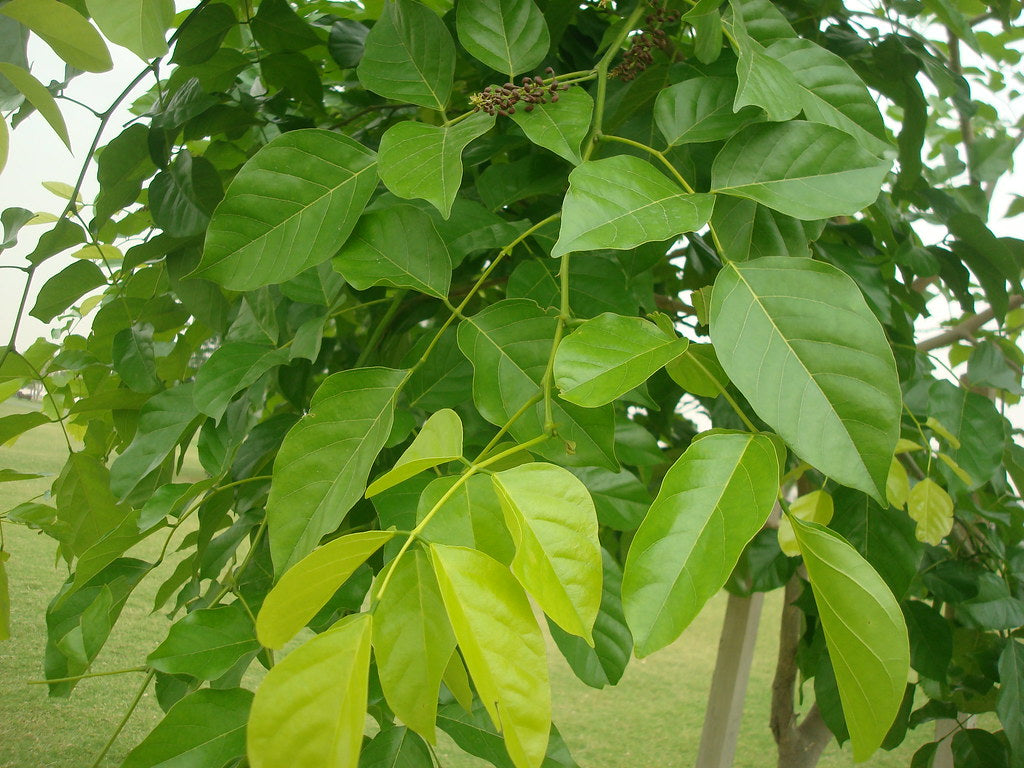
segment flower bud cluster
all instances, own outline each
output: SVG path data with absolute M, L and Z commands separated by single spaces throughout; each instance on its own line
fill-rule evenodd
M 560 91 L 568 90 L 569 85 L 560 83 L 554 76 L 554 70 L 550 67 L 545 70 L 551 82 L 547 82 L 539 76 L 532 77 L 523 77 L 519 85 L 509 82 L 502 85 L 490 85 L 485 87 L 481 93 L 473 94 L 469 99 L 475 111 L 483 111 L 488 114 L 506 116 L 515 114 L 518 104 L 526 112 L 532 112 L 535 105 L 550 102 L 558 102 Z
M 664 50 L 668 48 L 669 42 L 663 26 L 677 22 L 682 14 L 677 10 L 669 10 L 656 2 L 651 2 L 652 11 L 645 18 L 643 31 L 631 38 L 631 46 L 623 55 L 621 62 L 609 73 L 609 77 L 613 77 L 626 81 L 632 80 L 649 66 L 653 61 L 652 50 L 656 47 Z

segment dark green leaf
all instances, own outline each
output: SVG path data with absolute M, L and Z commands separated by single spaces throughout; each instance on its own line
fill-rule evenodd
M 733 108 L 737 85 L 735 79 L 722 77 L 702 77 L 683 81 L 661 91 L 656 98 L 654 116 L 658 127 L 669 146 L 724 140 L 749 123 L 763 120 L 764 116 L 759 108 L 747 106 L 734 113 Z
M 142 393 L 152 393 L 162 387 L 162 383 L 157 373 L 153 343 L 153 327 L 147 323 L 133 326 L 120 331 L 114 336 L 111 351 L 114 368 L 125 384 L 132 390 Z
M 972 477 L 977 485 L 987 482 L 993 475 L 1000 463 L 1006 441 L 1005 434 L 1006 420 L 998 411 L 992 401 L 981 395 L 967 391 L 947 381 L 937 381 L 930 387 L 928 401 L 928 414 L 935 419 L 959 441 L 960 447 L 950 446 L 948 452 L 952 459 Z
M 173 63 L 184 66 L 200 64 L 209 60 L 219 49 L 224 39 L 237 22 L 234 12 L 227 3 L 217 2 L 202 7 L 192 13 L 187 22 L 181 26 L 180 31 L 172 59 Z
M 993 733 L 977 728 L 968 728 L 957 732 L 952 736 L 952 748 L 954 764 L 957 768 L 1008 768 L 1009 764 L 1005 748 L 1002 743 Z
M 106 277 L 100 268 L 92 261 L 76 260 L 45 282 L 40 289 L 33 307 L 29 314 L 44 322 L 48 322 L 71 307 L 81 297 L 98 287 L 106 284 Z
M 350 19 L 338 19 L 331 27 L 328 42 L 328 50 L 337 65 L 344 69 L 354 68 L 358 65 L 362 58 L 369 29 L 365 25 Z
M 365 746 L 360 757 L 359 768 L 434 768 L 429 747 L 416 733 L 400 726 L 382 730 Z
M 311 27 L 298 16 L 286 0 L 262 0 L 251 23 L 252 32 L 257 41 L 270 52 L 298 51 L 318 44 L 320 40 Z
M 242 342 L 229 342 L 217 348 L 200 368 L 195 377 L 194 401 L 199 411 L 219 420 L 235 394 L 250 386 L 268 371 L 287 362 L 289 357 L 289 350 Z
M 242 658 L 259 650 L 260 646 L 254 636 L 253 624 L 240 600 L 229 605 L 193 611 L 171 626 L 167 636 L 146 659 L 148 666 L 168 674 L 187 674 L 202 680 L 215 680 L 233 668 Z
M 996 707 L 996 712 L 1010 746 L 1014 766 L 1019 765 L 1024 754 L 1024 643 L 1009 637 L 1000 655 L 998 665 L 1000 687 Z
M 803 222 L 747 199 L 720 195 L 716 200 L 711 222 L 716 229 L 725 254 L 730 260 L 739 261 L 776 256 L 805 257 L 810 256 L 808 238 Z

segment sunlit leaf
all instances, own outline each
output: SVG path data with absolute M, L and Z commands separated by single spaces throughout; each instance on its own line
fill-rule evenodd
M 541 63 L 548 52 L 550 38 L 544 14 L 532 0 L 461 0 L 456 6 L 456 25 L 460 42 L 470 54 L 489 67 L 510 77 L 534 68 Z
M 173 0 L 87 0 L 87 7 L 92 18 L 108 40 L 127 48 L 144 60 L 152 59 L 164 55 L 168 49 L 165 36 L 174 19 L 175 7 Z
M 589 131 L 593 115 L 593 99 L 583 88 L 571 88 L 559 94 L 558 102 L 551 101 L 533 105 L 531 111 L 518 107 L 511 118 L 534 144 L 546 148 L 577 166 L 582 160 L 580 153 L 582 143 Z
M 393 468 L 375 480 L 367 489 L 365 496 L 370 497 L 400 483 L 422 471 L 447 462 L 459 459 L 462 455 L 462 440 L 463 430 L 462 423 L 457 413 L 450 409 L 444 409 L 431 415 L 425 422 L 411 445 L 407 448 Z
M 813 491 L 794 500 L 790 505 L 789 511 L 792 516 L 804 521 L 826 526 L 833 517 L 833 502 L 831 496 L 823 491 Z M 777 532 L 780 549 L 788 556 L 793 557 L 798 556 L 800 552 L 789 516 L 784 516 L 779 522 L 779 527 Z
M 69 65 L 88 72 L 105 72 L 112 68 L 112 60 L 104 40 L 92 25 L 74 8 L 57 0 L 12 0 L 0 8 L 0 12 L 20 22 L 39 36 Z
M 910 517 L 917 522 L 916 535 L 918 540 L 934 545 L 939 545 L 944 537 L 951 531 L 953 524 L 953 502 L 948 493 L 931 478 L 924 478 L 911 488 L 907 500 L 907 509 Z

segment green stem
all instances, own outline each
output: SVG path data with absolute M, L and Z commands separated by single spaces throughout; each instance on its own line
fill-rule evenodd
M 135 695 L 123 717 L 118 724 L 114 732 L 103 747 L 93 763 L 91 768 L 99 768 L 107 754 L 121 733 L 137 707 L 150 683 L 156 674 L 156 670 L 151 669 L 146 676 L 142 684 Z
M 32 680 L 27 682 L 28 685 L 45 685 L 68 682 L 75 682 L 85 679 L 118 675 L 139 672 L 146 672 L 149 668 L 145 666 L 128 668 L 101 672 L 93 672 L 67 677 L 42 680 Z
M 412 531 L 395 557 L 391 562 L 388 570 L 376 594 L 377 601 L 383 597 L 400 560 L 436 514 L 453 495 L 474 475 L 486 468 L 506 458 L 547 440 L 549 436 L 544 434 L 512 447 L 478 463 L 475 462 L 463 472 L 446 492 L 433 506 Z
M 571 312 L 569 304 L 569 275 L 570 253 L 562 255 L 559 272 L 560 290 L 560 311 L 557 321 L 551 349 L 541 384 L 544 401 L 545 420 L 544 425 L 544 432 L 549 435 L 554 435 L 556 426 L 553 417 L 553 370 L 556 353 L 564 332 L 566 323 L 571 317 Z
M 390 305 L 361 352 L 355 364 L 355 368 L 363 367 L 369 357 L 380 342 L 400 308 L 402 302 L 407 292 L 406 290 L 400 290 L 394 296 Z
M 500 440 L 514 424 L 520 418 L 530 409 L 542 400 L 543 396 L 542 392 L 538 392 L 526 401 L 506 422 L 479 453 L 472 463 L 478 463 L 497 445 Z

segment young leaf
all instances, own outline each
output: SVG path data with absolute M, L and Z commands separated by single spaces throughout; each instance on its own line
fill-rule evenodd
M 175 6 L 173 0 L 87 0 L 87 7 L 92 18 L 108 40 L 129 49 L 142 59 L 147 60 L 162 56 L 167 52 L 166 31 L 174 22 Z
M 330 258 L 347 239 L 377 184 L 374 153 L 341 134 L 322 130 L 308 129 L 287 132 L 261 148 L 241 169 L 230 184 L 209 225 L 202 259 L 192 276 L 206 278 L 233 290 L 246 290 L 284 281 Z
M 358 762 L 366 713 L 371 639 L 372 614 L 357 614 L 345 618 L 328 631 L 316 636 L 289 654 L 269 671 L 257 690 L 252 705 L 247 734 L 247 752 L 252 768 L 275 768 L 282 765 L 313 765 L 325 768 L 349 768 Z
M 12 0 L 0 8 L 0 13 L 14 19 L 30 29 L 46 42 L 58 56 L 71 66 L 87 72 L 106 72 L 112 68 L 112 60 L 104 40 L 92 25 L 74 8 L 57 0 Z
M 592 645 L 592 629 L 601 602 L 601 557 L 597 534 L 597 520 L 593 502 L 585 486 L 567 470 L 553 464 L 529 463 L 493 474 L 492 479 L 516 547 L 516 553 L 511 565 L 512 572 L 548 616 L 565 631 L 583 638 Z
M 447 246 L 427 214 L 412 206 L 403 204 L 364 213 L 351 235 L 333 260 L 333 267 L 350 284 L 359 290 L 379 285 L 407 288 L 443 299 L 447 297 L 451 278 L 452 264 Z
M 819 524 L 825 526 L 831 521 L 833 514 L 833 502 L 831 497 L 828 493 L 819 490 L 813 491 L 794 500 L 790 506 L 790 514 L 802 520 Z M 779 522 L 779 527 L 777 532 L 780 549 L 789 557 L 797 557 L 800 552 L 789 516 L 784 516 Z
M 46 87 L 26 70 L 16 65 L 0 61 L 0 74 L 8 79 L 25 97 L 30 104 L 43 116 L 66 146 L 71 149 L 67 126 L 54 98 Z
M 550 38 L 545 16 L 532 0 L 461 0 L 456 6 L 456 25 L 460 42 L 469 53 L 487 66 L 510 77 L 537 67 L 549 52 Z
M 424 470 L 458 459 L 462 456 L 462 444 L 463 428 L 461 420 L 456 412 L 450 409 L 444 409 L 431 415 L 424 423 L 418 435 L 402 455 L 393 468 L 370 484 L 365 494 L 368 498 L 400 483 Z
M 945 490 L 930 478 L 924 478 L 911 488 L 907 500 L 908 515 L 917 523 L 916 536 L 918 540 L 935 546 L 939 545 L 944 537 L 950 533 L 953 525 L 953 501 Z
M 284 573 L 266 597 L 257 616 L 256 633 L 262 646 L 279 650 L 304 626 L 309 622 L 363 563 L 395 535 L 394 531 L 365 531 L 342 536 L 311 552 Z
M 695 440 L 665 475 L 659 493 L 630 545 L 623 576 L 622 599 L 628 625 L 633 634 L 638 658 L 645 656 L 673 642 L 714 594 L 723 587 L 744 548 L 770 516 L 779 483 L 779 459 L 771 438 L 757 434 L 717 433 Z
M 609 403 L 643 383 L 659 369 L 684 352 L 688 344 L 687 339 L 670 337 L 652 323 L 641 318 L 605 313 L 582 324 L 560 342 L 554 361 L 554 378 L 563 399 L 584 407 L 595 407 Z
M 241 688 L 226 689 L 202 689 L 190 694 L 174 704 L 150 734 L 130 752 L 122 764 L 122 768 L 151 768 L 170 765 L 195 766 L 225 765 L 244 755 L 246 724 L 254 694 Z
M 544 640 L 525 593 L 506 567 L 476 550 L 432 544 L 430 548 L 444 604 L 470 674 L 492 721 L 503 734 L 508 752 L 517 768 L 540 768 L 548 745 L 551 715 L 550 689 Z
M 593 628 L 594 647 L 590 646 L 580 638 L 567 633 L 550 621 L 549 628 L 552 638 L 577 677 L 587 685 L 596 688 L 603 688 L 608 685 L 616 685 L 620 680 L 631 657 L 633 648 L 632 637 L 625 620 L 621 599 L 622 568 L 606 550 L 602 549 L 603 574 L 601 606 Z
M 593 116 L 593 99 L 583 88 L 571 88 L 567 91 L 560 93 L 558 101 L 535 104 L 530 112 L 518 108 L 511 118 L 534 144 L 546 148 L 575 165 L 582 163 L 580 152 L 581 146 L 589 131 Z
M 455 638 L 448 620 L 429 557 L 423 550 L 414 547 L 401 560 L 393 563 L 394 570 L 387 588 L 376 608 L 373 646 L 382 688 L 388 704 L 398 718 L 430 743 L 435 743 L 435 729 L 437 694 L 443 675 L 455 648 Z
M 171 626 L 166 639 L 146 658 L 146 663 L 153 668 L 168 674 L 187 674 L 202 680 L 215 680 L 229 671 L 243 657 L 260 649 L 260 645 L 253 636 L 252 622 L 247 611 L 239 600 L 229 605 L 196 610 L 188 614 Z
M 711 215 L 715 197 L 704 194 L 688 194 L 648 162 L 626 155 L 581 163 L 569 176 L 569 188 L 563 207 L 559 237 L 550 254 L 555 258 L 569 252 L 604 249 L 627 250 L 647 242 L 659 242 L 680 234 L 702 228 Z
M 273 483 L 267 505 L 271 552 L 276 572 L 281 574 L 314 549 L 322 536 L 336 528 L 363 493 L 370 468 L 391 430 L 396 395 L 406 372 L 383 368 L 365 368 L 344 371 L 328 377 L 314 394 L 309 411 L 288 433 L 276 458 Z
M 909 671 L 909 644 L 906 626 L 899 605 L 877 572 L 839 535 L 821 526 L 793 519 L 794 532 L 806 566 L 835 675 L 856 761 L 866 760 L 880 745 L 900 708 Z
M 195 380 L 194 400 L 199 410 L 217 420 L 221 418 L 235 394 L 247 388 L 274 367 L 287 363 L 289 358 L 288 350 L 243 342 L 228 342 L 217 348 L 197 372 Z
M 358 81 L 367 89 L 387 98 L 443 111 L 451 94 L 456 56 L 455 47 L 448 30 L 438 16 L 425 6 L 413 0 L 396 0 L 385 4 L 382 15 L 366 37 L 363 55 L 357 70 Z
M 489 130 L 494 125 L 495 117 L 479 112 L 451 126 L 436 126 L 410 121 L 398 123 L 387 130 L 381 138 L 379 157 L 381 179 L 393 194 L 406 199 L 421 198 L 433 205 L 445 219 L 449 218 L 463 176 L 462 153 L 468 144 Z
M 886 498 L 891 506 L 901 509 L 907 502 L 910 490 L 908 473 L 906 469 L 895 455 L 892 460 L 886 482 Z
M 799 219 L 812 220 L 853 214 L 874 203 L 892 162 L 878 158 L 866 150 L 850 135 L 828 125 L 793 120 L 785 123 L 756 124 L 746 127 L 730 139 L 715 158 L 712 169 L 711 192 L 747 198 Z
M 899 430 L 901 397 L 894 357 L 881 327 L 853 280 L 833 266 L 808 259 L 788 259 L 779 257 L 727 264 L 716 279 L 711 306 L 711 337 L 723 369 L 755 410 L 801 457 L 837 481 L 864 491 L 881 501 Z
M 733 78 L 719 77 L 698 77 L 677 83 L 659 92 L 654 105 L 654 120 L 669 146 L 716 141 L 726 139 L 747 124 L 765 119 L 761 110 L 750 105 L 734 112 L 733 107 L 737 84 Z

